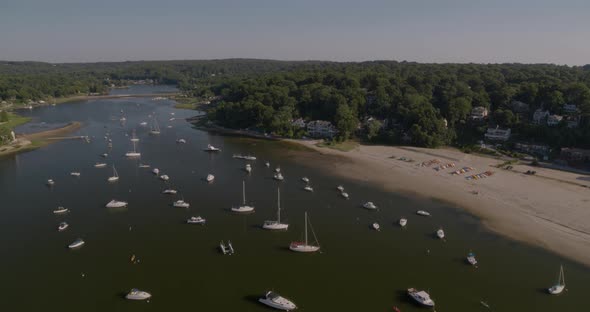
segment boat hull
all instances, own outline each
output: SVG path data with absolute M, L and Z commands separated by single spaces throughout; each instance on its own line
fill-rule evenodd
M 305 253 L 311 253 L 316 252 L 320 250 L 320 247 L 311 245 L 300 244 L 294 243 L 296 244 L 291 244 L 289 248 L 291 251 Z
M 270 230 L 287 230 L 289 225 L 275 222 L 273 223 L 269 222 L 265 222 L 262 227 L 263 229 Z
M 297 308 L 293 303 L 289 304 L 280 304 L 276 303 L 269 299 L 265 298 L 260 298 L 259 301 L 261 303 L 278 310 L 287 311 L 291 311 L 296 309 Z

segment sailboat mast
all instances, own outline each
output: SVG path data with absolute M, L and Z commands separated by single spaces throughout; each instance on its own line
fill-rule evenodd
M 563 266 L 560 266 L 560 279 L 561 285 L 565 285 L 565 277 L 563 269 Z
M 280 188 L 277 189 L 278 193 L 278 203 L 277 208 L 278 206 L 277 215 L 277 220 L 279 224 L 280 222 Z
M 305 212 L 305 244 L 307 247 L 308 243 L 307 228 L 307 212 Z
M 245 188 L 245 181 L 243 181 L 243 205 L 246 205 Z

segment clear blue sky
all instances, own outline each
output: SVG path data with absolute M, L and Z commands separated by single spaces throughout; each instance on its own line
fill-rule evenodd
M 177 59 L 260 58 L 291 60 L 332 60 L 341 61 L 384 60 L 403 60 L 425 62 L 492 62 L 551 63 L 577 65 L 590 63 L 590 0 L 308 0 L 76 0 L 0 0 L 0 60 L 30 60 L 56 62 L 76 62 Z

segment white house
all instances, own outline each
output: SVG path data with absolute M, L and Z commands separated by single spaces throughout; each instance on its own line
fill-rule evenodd
M 488 113 L 488 112 L 487 108 L 483 107 L 479 106 L 481 107 L 474 107 L 471 112 L 470 118 L 473 120 L 482 120 L 487 117 Z
M 315 138 L 331 138 L 338 133 L 338 130 L 333 126 L 331 122 L 327 121 L 318 120 L 314 120 L 307 124 L 307 131 L 309 136 Z
M 538 109 L 534 112 L 533 117 L 533 122 L 536 124 L 543 124 L 545 123 L 547 118 L 550 114 L 549 115 L 549 111 L 543 111 L 542 109 Z
M 559 124 L 563 119 L 563 116 L 557 115 L 549 115 L 547 119 L 547 125 L 550 126 L 555 126 Z
M 501 129 L 497 126 L 496 128 L 488 128 L 487 131 L 484 135 L 486 139 L 491 140 L 495 140 L 506 141 L 510 138 L 511 134 L 511 129 Z
M 578 111 L 578 109 L 576 105 L 574 104 L 565 104 L 563 107 L 563 111 L 566 113 L 577 113 Z

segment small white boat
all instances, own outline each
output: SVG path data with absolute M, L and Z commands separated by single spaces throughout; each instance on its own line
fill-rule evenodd
M 271 291 L 267 291 L 264 297 L 259 298 L 259 302 L 264 304 L 275 309 L 286 311 L 291 311 L 296 309 L 298 307 L 294 303 L 287 299 Z
M 187 221 L 188 224 L 201 224 L 201 225 L 206 223 L 206 219 L 205 219 L 199 216 L 197 217 L 192 216 L 194 217 L 189 218 Z
M 151 127 L 150 128 L 150 134 L 153 135 L 158 135 L 160 134 L 160 130 L 159 126 L 155 117 L 153 119 L 153 123 Z
M 340 192 L 343 192 L 344 191 L 344 187 L 342 185 L 338 185 L 337 188 Z
M 309 192 L 313 192 L 314 191 L 312 187 L 308 185 L 304 187 L 304 190 Z
M 53 210 L 53 213 L 56 214 L 63 214 L 69 212 L 69 209 L 61 206 L 60 206 L 55 210 Z
M 399 225 L 402 227 L 405 227 L 407 224 L 407 219 L 403 218 L 402 217 L 399 221 Z
M 275 173 L 273 177 L 274 179 L 279 181 L 283 181 L 284 179 L 283 175 L 280 173 Z
M 182 144 L 185 144 L 186 142 L 186 140 L 184 139 L 179 139 L 175 142 Z
M 127 206 L 129 204 L 126 202 L 122 201 L 118 201 L 114 199 L 113 199 L 104 206 L 107 208 L 122 208 Z
M 208 182 L 212 182 L 215 178 L 215 176 L 211 174 L 208 174 L 206 178 L 207 183 Z
M 146 300 L 150 298 L 151 298 L 152 295 L 150 293 L 136 289 L 131 289 L 129 293 L 125 296 L 126 299 L 131 300 Z
M 376 231 L 380 231 L 380 225 L 376 222 L 372 224 L 372 228 L 376 230 Z
M 151 165 L 147 164 L 140 163 L 139 166 L 139 168 L 150 168 L 150 166 Z
M 80 172 L 71 172 L 70 175 L 72 176 L 79 177 L 81 175 Z
M 281 172 L 281 168 L 280 167 L 276 167 L 275 170 L 276 173 L 280 173 Z
M 430 307 L 434 307 L 435 305 L 434 301 L 430 298 L 430 296 L 427 292 L 423 291 L 420 291 L 413 288 L 409 288 L 407 291 L 408 295 L 417 302 L 424 306 Z
M 246 204 L 245 187 L 245 181 L 243 181 L 243 201 L 242 205 L 236 207 L 232 207 L 231 210 L 232 212 L 239 213 L 249 213 L 254 212 L 255 208 Z
M 439 239 L 443 239 L 445 238 L 445 234 L 443 229 L 441 227 L 440 229 L 436 231 L 436 234 Z
M 428 212 L 423 210 L 419 210 L 415 213 L 418 215 L 425 216 L 430 216 L 432 215 Z
M 166 194 L 172 195 L 177 194 L 177 190 L 171 189 L 166 189 L 161 193 Z
M 121 117 L 120 120 L 120 122 L 125 122 L 126 120 L 126 118 L 125 117 Z
M 374 203 L 369 201 L 370 202 L 367 202 L 363 204 L 363 208 L 371 210 L 373 210 L 377 209 L 377 207 Z
M 133 151 L 131 151 L 126 153 L 125 156 L 129 158 L 133 158 L 140 157 L 141 155 L 141 153 L 137 152 L 136 147 L 136 141 L 132 141 L 135 139 L 131 139 L 133 144 Z
M 265 164 L 265 165 L 267 168 L 270 167 L 270 162 L 267 161 Z
M 97 163 L 93 166 L 96 168 L 104 168 L 108 165 L 105 163 Z
M 549 294 L 556 295 L 562 293 L 565 288 L 565 278 L 563 268 L 563 266 L 560 266 L 560 271 L 558 279 L 557 284 L 553 286 L 548 289 Z
M 254 156 L 248 155 L 234 154 L 233 157 L 234 158 L 246 160 L 256 160 L 256 157 Z
M 182 208 L 189 208 L 190 204 L 189 203 L 184 201 L 185 200 L 178 200 L 173 203 L 174 208 L 175 207 Z
M 106 180 L 109 182 L 115 182 L 119 180 L 119 176 L 116 170 L 114 164 L 113 166 L 113 176 L 110 177 Z
M 142 126 L 147 126 L 147 122 L 143 121 L 144 122 L 140 122 L 139 125 Z
M 277 189 L 278 194 L 277 209 L 277 220 L 268 220 L 263 223 L 262 228 L 268 230 L 287 230 L 289 225 L 290 224 L 281 223 L 281 217 L 280 210 L 281 212 L 280 201 L 280 189 Z
M 159 178 L 164 181 L 168 181 L 169 180 L 169 176 L 164 174 L 165 175 L 161 175 Z
M 59 232 L 66 230 L 69 226 L 69 224 L 65 222 L 61 222 L 58 227 L 58 231 L 61 231 Z
M 318 243 L 317 245 L 317 238 L 312 228 L 312 233 L 316 242 L 316 244 L 309 244 L 308 239 L 307 227 L 308 221 L 307 212 L 305 212 L 305 217 L 304 238 L 304 242 L 292 242 L 289 247 L 289 249 L 296 252 L 300 252 L 309 253 L 316 252 L 320 250 L 320 247 Z
M 250 164 L 246 164 L 245 169 L 246 172 L 251 173 L 252 169 L 251 165 Z
M 160 172 L 158 168 L 154 168 L 152 171 L 153 174 L 158 175 L 159 175 L 159 171 Z
M 100 155 L 100 156 L 104 158 L 108 157 L 108 153 L 104 153 Z
M 55 183 L 53 179 L 48 179 L 46 183 L 48 186 L 53 186 Z
M 309 183 L 310 182 L 309 178 L 305 177 L 303 177 L 300 179 L 304 182 Z
M 341 195 L 343 197 L 346 199 L 350 198 L 349 197 L 349 194 L 345 192 L 342 192 Z
M 474 266 L 476 266 L 478 262 L 477 261 L 475 257 L 475 254 L 471 252 L 467 255 L 466 261 L 467 260 L 468 263 Z
M 208 143 L 207 148 L 204 149 L 204 151 L 211 152 L 219 152 L 222 150 L 218 148 L 217 148 L 210 144 L 209 145 Z
M 75 240 L 75 241 L 68 245 L 68 248 L 71 249 L 78 248 L 84 245 L 86 243 L 80 238 L 79 238 Z

